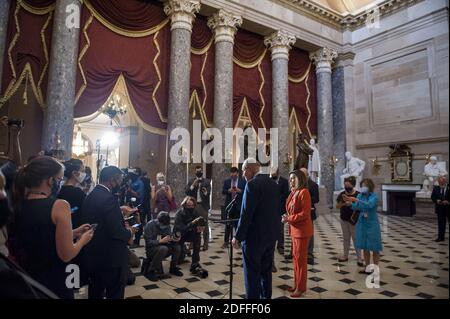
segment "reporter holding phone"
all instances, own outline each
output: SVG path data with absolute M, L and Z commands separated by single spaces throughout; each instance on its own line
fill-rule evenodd
M 43 156 L 34 159 L 18 172 L 14 184 L 15 191 L 14 208 L 16 216 L 13 227 L 12 240 L 13 248 L 12 252 L 21 266 L 36 280 L 61 298 L 68 299 L 74 299 L 73 290 L 66 287 L 66 266 L 73 258 L 77 256 L 82 248 L 90 242 L 94 234 L 88 225 L 82 225 L 76 229 L 72 230 L 70 206 L 65 200 L 58 199 L 53 195 L 57 193 L 63 174 L 63 167 L 55 158 Z
M 83 221 L 89 224 L 98 224 L 93 240 L 86 248 L 84 261 L 90 277 L 90 281 L 88 293 L 90 299 L 101 299 L 105 297 L 108 299 L 123 299 L 128 272 L 129 253 L 127 245 L 131 243 L 136 230 L 129 225 L 125 223 L 123 214 L 130 214 L 134 210 L 127 207 L 120 207 L 118 199 L 115 195 L 123 180 L 123 174 L 121 170 L 114 166 L 108 166 L 101 170 L 99 183 L 86 198 L 83 205 Z

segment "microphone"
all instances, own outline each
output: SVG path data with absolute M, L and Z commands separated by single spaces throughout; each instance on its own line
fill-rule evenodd
M 229 203 L 225 209 L 226 213 L 229 214 L 236 204 L 239 196 L 241 194 L 237 193 L 234 199 Z

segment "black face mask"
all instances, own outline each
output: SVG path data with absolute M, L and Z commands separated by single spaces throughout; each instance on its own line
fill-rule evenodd
M 116 183 L 116 181 L 114 181 L 115 186 L 113 186 L 111 190 L 112 194 L 116 194 L 120 192 L 120 184 Z
M 192 214 L 194 212 L 194 208 L 187 208 L 186 206 L 185 210 L 187 213 Z
M 271 177 L 273 180 L 277 180 L 278 178 L 278 176 L 273 176 Z
M 351 187 L 347 187 L 346 186 L 345 191 L 348 193 L 352 192 L 353 188 L 352 187 L 350 188 Z
M 196 177 L 201 178 L 203 175 L 203 173 L 201 172 L 197 172 L 196 175 Z
M 57 196 L 59 192 L 61 187 L 61 183 L 59 182 L 55 179 L 54 178 L 51 186 L 51 192 L 52 196 L 56 197 Z

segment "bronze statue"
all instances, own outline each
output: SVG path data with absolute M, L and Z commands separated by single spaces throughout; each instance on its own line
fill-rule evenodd
M 296 159 L 296 161 L 294 167 L 295 170 L 299 169 L 304 168 L 308 169 L 309 157 L 309 156 L 313 154 L 313 151 L 305 141 L 305 139 L 303 133 L 299 133 L 298 135 L 297 142 L 297 147 L 298 153 Z

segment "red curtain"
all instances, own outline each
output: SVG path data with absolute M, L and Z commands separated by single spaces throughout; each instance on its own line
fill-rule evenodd
M 26 66 L 30 66 L 32 81 L 29 79 L 28 84 L 32 86 L 40 105 L 44 106 L 46 97 L 48 76 L 48 71 L 51 47 L 51 37 L 53 21 L 53 5 L 56 0 L 28 0 L 24 1 L 24 5 L 32 6 L 31 10 L 37 9 L 38 14 L 29 11 L 13 0 L 10 7 L 3 71 L 1 86 L 2 103 L 6 102 L 17 90 L 24 78 L 20 78 Z
M 215 57 L 215 47 L 213 41 L 213 35 L 210 29 L 207 25 L 207 18 L 202 16 L 197 16 L 193 26 L 191 41 L 192 50 L 191 57 L 190 93 L 192 98 L 195 91 L 198 96 L 200 107 L 202 112 L 201 116 L 205 126 L 213 123 L 214 103 Z
M 131 32 L 136 31 L 143 31 L 152 28 L 160 23 L 167 18 L 167 17 L 162 9 L 162 4 L 157 1 L 145 1 L 129 0 L 125 1 L 121 0 L 111 0 L 107 1 L 103 0 L 90 0 L 86 2 L 94 11 L 111 24 L 117 27 Z
M 316 98 L 316 78 L 314 66 L 310 60 L 308 52 L 301 50 L 297 48 L 293 48 L 290 53 L 289 66 L 289 74 L 290 78 L 289 85 L 289 101 L 290 113 L 295 112 L 301 131 L 309 138 L 317 135 L 317 121 Z M 299 82 L 302 78 L 303 80 Z
M 162 130 L 166 128 L 169 65 L 170 53 L 170 26 L 168 22 L 156 32 L 147 36 L 137 37 L 129 37 L 116 33 L 95 18 L 87 7 L 83 5 L 82 21 L 81 25 L 83 29 L 80 38 L 80 47 L 79 66 L 77 74 L 77 103 L 75 107 L 75 117 L 86 116 L 95 112 L 105 103 L 111 93 L 118 78 L 122 74 L 125 80 L 130 99 L 140 120 L 153 129 Z M 117 12 L 118 5 L 126 3 L 114 1 L 115 6 L 110 6 L 97 7 L 98 13 L 111 18 Z M 154 11 L 159 11 L 159 14 L 153 12 L 153 16 L 163 16 L 162 7 L 158 5 L 144 4 Z M 128 21 L 122 21 L 123 25 L 131 25 L 138 20 L 137 15 L 138 11 L 133 11 L 132 19 Z M 138 8 L 142 3 L 133 0 L 126 4 L 125 8 Z M 143 16 L 147 14 L 147 10 L 140 11 Z M 156 24 L 159 20 L 153 19 Z M 97 2 L 91 1 L 92 5 Z M 134 3 L 134 7 L 129 4 Z
M 265 47 L 263 37 L 259 35 L 240 29 L 236 35 L 234 49 L 234 57 L 239 63 L 234 62 L 233 81 L 233 120 L 235 127 L 245 102 L 247 103 L 249 115 L 254 128 L 271 128 L 272 124 L 272 70 L 270 53 Z M 258 64 L 258 59 L 265 54 Z

